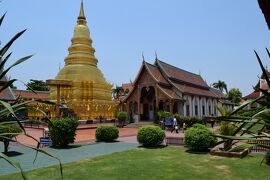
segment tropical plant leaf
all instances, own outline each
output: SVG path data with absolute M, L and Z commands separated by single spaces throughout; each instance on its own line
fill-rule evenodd
M 263 75 L 268 85 L 268 87 L 270 87 L 270 83 L 269 78 L 265 69 L 263 65 L 259 56 L 255 50 L 254 51 L 254 52 L 256 56 L 260 66 L 263 73 Z
M 0 21 L 0 26 L 1 26 L 7 12 L 6 12 L 1 16 Z
M 266 49 L 267 53 L 269 58 L 270 58 L 270 53 L 267 47 Z
M 26 31 L 26 29 L 18 33 L 4 46 L 0 51 L 0 56 L 2 56 L 3 58 L 4 55 L 10 47 L 16 40 L 17 39 Z
M 51 105 L 56 105 L 56 103 L 48 100 L 38 99 L 34 100 L 37 102 L 46 104 Z
M 0 69 L 3 69 L 5 65 L 5 64 L 9 58 L 11 56 L 12 52 L 8 54 L 3 61 L 1 61 L 0 65 Z M 2 60 L 2 59 L 1 58 L 1 60 Z
M 34 55 L 30 55 L 25 57 L 24 57 L 18 60 L 8 68 L 0 74 L 0 79 L 2 79 L 7 73 L 10 69 L 19 64 L 27 60 L 33 56 Z
M 247 100 L 241 105 L 236 109 L 229 114 L 230 116 L 236 113 L 244 108 L 250 104 L 254 103 L 266 97 L 263 95 L 253 100 Z
M 4 159 L 10 164 L 14 167 L 19 170 L 24 180 L 27 180 L 27 178 L 24 173 L 21 167 L 19 162 L 18 162 L 12 158 L 11 158 L 0 152 L 0 157 L 2 157 Z
M 267 141 L 270 141 L 270 140 L 267 136 L 263 135 L 247 136 L 230 136 L 215 134 L 212 136 L 215 136 L 223 139 L 236 140 L 257 140 L 259 139 L 257 138 L 261 138 L 259 140 Z
M 1 92 L 12 85 L 16 80 L 17 82 L 17 79 L 13 79 L 11 80 L 6 82 L 2 88 L 0 89 L 0 93 Z

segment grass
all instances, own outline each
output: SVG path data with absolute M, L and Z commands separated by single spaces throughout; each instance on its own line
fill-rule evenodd
M 79 180 L 90 179 L 139 179 L 221 179 L 269 179 L 270 175 L 270 167 L 264 164 L 260 165 L 263 155 L 261 154 L 251 154 L 242 159 L 218 157 L 207 154 L 193 154 L 186 152 L 185 148 L 171 147 L 165 147 L 167 148 L 150 149 L 142 148 L 113 154 L 71 163 L 65 164 L 63 168 L 65 179 L 81 179 Z M 58 166 L 52 166 L 47 168 L 38 169 L 26 172 L 27 177 L 34 180 L 61 179 Z M 0 176 L 0 180 L 13 180 L 22 179 L 20 174 L 9 174 L 11 175 Z

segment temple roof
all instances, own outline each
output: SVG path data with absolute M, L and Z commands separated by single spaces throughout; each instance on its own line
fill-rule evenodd
M 222 98 L 226 98 L 225 95 L 218 89 L 209 87 L 211 88 L 209 89 L 219 97 Z
M 178 88 L 185 94 L 197 95 L 202 96 L 209 97 L 220 98 L 222 97 L 220 97 L 208 89 L 203 89 L 191 86 L 189 86 L 182 84 L 175 84 L 177 88 Z
M 168 80 L 166 80 L 164 76 L 162 74 L 159 68 L 156 66 L 145 62 L 146 67 L 148 68 L 153 76 L 157 81 L 165 84 L 169 84 Z
M 33 92 L 29 90 L 19 90 L 13 89 L 13 92 L 16 97 L 21 97 L 23 99 L 41 99 L 45 100 L 49 99 L 49 92 L 47 91 L 35 91 L 36 93 Z
M 173 99 L 182 99 L 181 94 L 197 95 L 199 96 L 216 98 L 220 99 L 225 97 L 222 93 L 215 93 L 206 83 L 200 75 L 192 73 L 187 71 L 171 65 L 157 59 L 156 59 L 154 64 L 151 64 L 144 61 L 143 62 L 139 72 L 133 84 L 133 88 L 124 100 L 127 100 L 134 90 L 143 72 L 143 69 L 147 69 L 146 70 L 152 78 L 157 84 L 159 90 L 165 94 L 168 98 Z
M 260 97 L 260 91 L 253 91 L 253 92 L 242 98 L 242 99 L 246 100 L 251 99 L 255 99 L 259 97 Z
M 209 87 L 204 81 L 200 75 L 192 73 L 174 66 L 171 65 L 157 59 L 155 64 L 159 66 L 165 73 L 170 79 L 175 80 L 181 81 L 181 82 L 195 85 L 207 88 L 209 88 Z

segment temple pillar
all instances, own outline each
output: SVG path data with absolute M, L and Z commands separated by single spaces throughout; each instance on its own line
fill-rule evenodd
M 156 105 L 156 110 L 159 111 L 159 95 L 157 85 L 155 87 L 155 94 L 156 102 L 155 107 Z
M 141 95 L 141 88 L 138 84 L 138 100 L 137 98 L 138 104 L 138 116 L 137 120 L 138 122 L 142 119 L 140 117 L 141 115 L 141 103 L 140 99 Z
M 174 100 L 170 100 L 169 103 L 170 109 L 170 113 L 173 114 L 173 108 Z

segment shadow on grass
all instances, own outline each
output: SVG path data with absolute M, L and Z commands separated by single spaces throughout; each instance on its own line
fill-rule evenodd
M 147 146 L 139 145 L 138 148 L 142 148 L 151 149 L 161 149 L 167 147 L 167 145 L 163 145 L 151 146 Z
M 56 149 L 71 149 L 78 148 L 82 146 L 81 144 L 74 144 L 72 145 L 65 146 L 63 147 L 56 146 L 52 146 L 49 148 Z
M 113 143 L 122 142 L 117 140 L 109 141 L 99 141 L 97 140 L 94 142 L 99 143 L 109 143 L 107 144 L 112 143 Z
M 4 154 L 9 157 L 13 157 L 18 156 L 23 154 L 23 153 L 15 151 L 7 151 L 9 152 L 5 153 Z
M 187 149 L 186 152 L 192 154 L 207 154 L 211 151 L 209 149 L 204 151 L 196 151 L 189 149 Z

